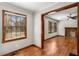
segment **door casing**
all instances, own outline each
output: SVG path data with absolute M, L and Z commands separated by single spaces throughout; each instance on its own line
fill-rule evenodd
M 78 37 L 79 33 L 79 2 L 78 2 L 68 5 L 65 6 L 54 10 L 49 11 L 45 13 L 41 14 L 41 47 L 43 50 L 44 46 L 44 38 L 45 40 L 44 35 L 44 16 L 48 14 L 49 13 L 53 12 L 57 12 L 65 10 L 70 8 L 77 7 L 77 23 L 78 21 L 77 26 L 77 53 L 79 56 L 79 45 L 78 47 L 79 43 L 79 35 Z

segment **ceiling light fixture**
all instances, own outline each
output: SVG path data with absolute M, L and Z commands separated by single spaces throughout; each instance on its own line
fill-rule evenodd
M 72 16 L 72 14 L 69 14 L 67 17 L 69 18 L 66 20 L 73 19 L 75 20 L 77 17 L 76 15 Z

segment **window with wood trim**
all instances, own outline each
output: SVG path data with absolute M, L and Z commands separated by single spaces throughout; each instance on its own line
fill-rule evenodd
M 3 32 L 3 42 L 5 42 L 17 40 L 26 38 L 26 24 L 27 26 L 26 21 L 26 15 L 21 14 L 12 12 L 10 11 L 3 10 L 2 13 L 3 14 L 2 17 L 3 18 L 2 21 L 3 25 L 2 23 L 3 30 L 2 28 Z
M 56 22 L 48 21 L 48 33 L 51 33 L 49 34 L 56 32 L 57 32 L 57 23 Z

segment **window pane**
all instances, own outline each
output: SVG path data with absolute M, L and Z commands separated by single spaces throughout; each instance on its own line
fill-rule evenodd
M 11 21 L 12 33 L 12 39 L 15 39 L 17 35 L 15 34 L 17 33 L 16 28 L 16 18 L 13 14 L 11 17 Z
M 21 25 L 22 23 L 21 28 L 21 36 L 25 37 L 25 17 L 21 17 Z
M 21 30 L 21 37 L 25 37 L 25 30 L 22 25 Z
M 22 25 L 20 26 L 25 26 L 25 17 L 21 17 L 21 23 Z
M 49 33 L 52 33 L 52 22 L 49 21 L 48 23 L 48 27 Z
M 21 22 L 21 17 L 20 16 L 16 16 L 16 20 L 17 20 L 16 24 L 17 28 L 16 26 L 17 30 L 17 38 L 20 38 L 21 37 L 20 32 L 20 27 L 21 29 L 20 25 L 21 27 L 20 20 Z
M 6 21 L 5 26 L 5 30 L 6 30 L 5 32 L 6 36 L 5 34 L 6 40 L 10 40 L 12 36 L 11 35 L 11 16 L 9 15 L 5 15 L 5 19 L 6 17 L 5 21 Z

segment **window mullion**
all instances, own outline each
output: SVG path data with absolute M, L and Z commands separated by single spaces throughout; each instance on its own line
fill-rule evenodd
M 10 14 L 10 19 L 11 25 L 10 23 L 11 33 L 11 39 L 13 37 L 12 32 L 12 21 L 11 16 Z
M 20 16 L 20 37 L 21 35 L 21 24 L 22 26 L 21 21 L 22 18 Z
M 16 29 L 16 38 L 17 36 L 17 16 L 15 17 L 16 21 L 15 27 Z

